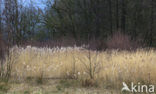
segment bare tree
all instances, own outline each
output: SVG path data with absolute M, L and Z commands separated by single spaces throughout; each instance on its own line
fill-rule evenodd
M 151 47 L 153 43 L 153 36 L 154 22 L 154 2 L 156 1 L 152 0 L 151 1 L 151 6 L 150 4 L 151 8 L 151 19 L 150 23 L 151 21 L 150 26 L 149 39 L 149 46 Z
M 2 31 L 2 0 L 0 0 L 0 34 Z
M 116 24 L 117 32 L 119 29 L 119 2 L 120 1 L 116 0 Z
M 124 32 L 125 34 L 126 30 L 126 13 L 127 15 L 126 10 L 126 1 L 125 0 L 121 0 L 122 8 L 121 21 L 121 26 L 122 32 Z

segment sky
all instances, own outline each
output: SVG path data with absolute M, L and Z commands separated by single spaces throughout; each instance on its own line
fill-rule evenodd
M 45 6 L 45 1 L 47 0 L 19 0 L 19 1 L 23 3 L 21 4 L 28 5 L 30 2 L 31 4 L 31 1 L 33 2 L 34 6 L 44 9 L 46 5 Z M 4 7 L 1 5 L 5 3 L 2 2 L 4 1 L 0 2 L 0 7 Z
M 43 9 L 45 8 L 45 1 L 44 3 L 45 0 L 23 0 L 24 5 L 25 4 L 27 4 L 31 3 L 31 1 L 33 2 L 34 6 L 35 6 L 39 7 Z

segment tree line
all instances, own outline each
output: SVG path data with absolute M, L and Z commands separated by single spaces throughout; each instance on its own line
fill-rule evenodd
M 57 40 L 63 38 L 72 38 L 76 42 L 80 41 L 97 40 L 105 40 L 109 37 L 114 35 L 113 34 L 117 32 L 121 32 L 121 33 L 129 36 L 131 40 L 135 41 L 139 41 L 141 44 L 145 44 L 146 46 L 151 47 L 156 46 L 156 29 L 155 25 L 156 17 L 156 0 L 48 0 L 43 3 L 47 6 L 43 9 L 34 6 L 33 2 L 26 6 L 24 6 L 22 0 L 0 0 L 1 5 L 0 14 L 0 32 L 2 36 L 3 34 L 4 39 L 8 40 L 8 43 L 13 44 L 22 44 L 22 42 L 36 40 L 34 41 Z

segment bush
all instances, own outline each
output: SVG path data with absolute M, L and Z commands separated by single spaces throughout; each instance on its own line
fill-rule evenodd
M 136 42 L 132 41 L 129 36 L 120 32 L 117 32 L 113 34 L 112 37 L 108 38 L 106 42 L 106 45 L 108 49 L 114 49 L 125 50 L 129 50 L 136 49 L 138 47 Z
M 0 60 L 1 65 L 0 68 L 0 80 L 6 82 L 8 82 L 11 76 L 12 72 L 13 65 L 16 61 L 16 55 L 14 55 L 15 53 L 14 54 L 15 50 L 14 49 L 10 49 L 7 55 L 4 56 L 6 57 L 2 60 Z
M 98 84 L 96 80 L 92 79 L 86 79 L 82 80 L 82 86 L 87 87 L 98 87 Z
M 1 37 L 1 34 L 0 37 L 0 60 L 4 59 L 5 54 L 6 50 L 5 44 L 4 43 Z

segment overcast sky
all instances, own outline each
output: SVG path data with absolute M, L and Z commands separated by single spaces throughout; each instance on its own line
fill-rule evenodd
M 46 0 L 19 0 L 22 4 L 27 5 L 30 3 L 31 3 L 31 1 L 33 2 L 34 6 L 40 7 L 40 8 L 44 9 L 46 5 L 45 6 L 45 2 Z M 4 3 L 2 2 L 0 2 L 0 7 L 4 8 L 3 7 Z
M 45 7 L 45 3 L 43 2 L 46 0 L 23 0 L 24 5 L 25 4 L 28 4 L 32 1 L 34 5 L 40 7 L 40 8 L 44 8 Z

